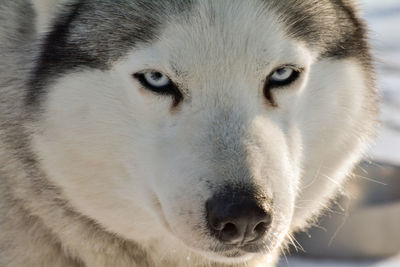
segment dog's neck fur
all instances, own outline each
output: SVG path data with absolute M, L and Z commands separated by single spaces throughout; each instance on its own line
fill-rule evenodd
M 15 14 L 0 26 L 0 36 L 11 36 L 0 43 L 1 62 L 0 67 L 0 80 L 1 96 L 8 101 L 0 104 L 0 238 L 0 266 L 89 266 L 131 266 L 204 266 L 204 259 L 197 265 L 196 256 L 186 257 L 191 253 L 184 249 L 173 255 L 167 254 L 162 250 L 165 240 L 155 240 L 140 246 L 131 241 L 125 240 L 101 227 L 94 221 L 80 214 L 71 207 L 60 189 L 52 185 L 39 168 L 38 159 L 27 150 L 30 141 L 28 131 L 22 124 L 28 120 L 29 113 L 21 114 L 24 109 L 24 79 L 29 76 L 27 65 L 32 64 L 31 59 L 35 52 L 28 44 L 36 40 L 28 26 L 32 27 L 34 19 L 28 17 L 32 12 L 31 7 L 21 7 L 22 1 L 9 1 L 6 5 L 10 5 Z M 323 150 L 309 151 L 309 155 L 318 155 L 318 160 L 324 155 L 324 164 L 332 167 L 323 169 L 325 176 L 330 177 L 337 175 L 337 165 L 346 165 L 344 169 L 356 162 L 357 158 L 349 158 L 345 151 L 353 144 L 342 144 L 336 149 L 344 151 L 339 155 L 326 150 L 322 139 L 315 147 L 319 147 Z M 314 201 L 309 201 L 311 193 L 320 195 L 321 188 L 316 192 L 315 185 L 320 182 L 323 187 L 331 184 L 311 179 L 318 174 L 305 173 L 313 187 L 307 185 L 309 192 L 305 192 L 300 200 L 304 202 L 317 214 L 320 209 L 322 198 L 325 204 L 329 197 L 321 196 Z M 257 258 L 250 262 L 233 266 L 265 266 L 267 261 L 273 264 L 279 258 L 277 254 L 267 259 Z M 371 127 L 366 115 L 357 115 L 360 126 L 360 132 L 367 132 Z M 297 220 L 296 228 L 307 222 L 300 211 L 296 216 Z M 319 107 L 324 105 L 322 95 L 313 106 Z M 364 142 L 360 140 L 353 143 L 354 147 Z M 206 266 L 230 266 L 214 264 L 207 263 Z M 343 66 L 339 65 L 331 67 L 331 69 L 339 69 Z M 18 27 L 25 29 L 24 33 L 18 32 Z M 315 165 L 323 165 L 318 161 L 311 163 Z M 321 62 L 320 69 L 331 63 L 327 62 L 325 66 Z M 330 191 L 326 190 L 326 195 L 331 195 Z M 145 252 L 150 251 L 152 256 Z M 348 128 L 338 129 L 342 131 Z M 366 99 L 362 101 L 373 101 Z

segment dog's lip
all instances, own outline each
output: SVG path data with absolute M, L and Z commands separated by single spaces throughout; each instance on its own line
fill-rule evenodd
M 209 251 L 221 257 L 232 259 L 237 259 L 242 258 L 248 256 L 259 254 L 265 254 L 269 252 L 269 251 L 265 245 L 259 243 L 255 243 L 253 244 L 249 244 L 240 246 L 230 245 L 221 245 L 217 247 L 209 248 Z
M 235 247 L 227 247 L 222 249 L 214 250 L 212 251 L 215 253 L 223 255 L 227 254 L 228 255 L 232 254 L 235 255 L 240 253 L 241 255 L 242 256 L 246 254 L 253 254 L 262 253 L 266 252 L 265 248 L 261 246 L 257 245 L 245 245 L 247 246 Z
M 264 247 L 259 245 L 254 245 L 250 244 L 245 246 L 240 247 L 240 250 L 245 252 L 248 253 L 262 253 L 266 251 Z
M 250 254 L 241 250 L 237 249 L 238 250 L 231 250 L 224 253 L 220 253 L 220 255 L 221 255 L 228 258 L 239 258 L 244 256 L 248 254 Z
M 246 251 L 239 248 L 234 248 L 236 249 L 231 249 L 215 251 L 209 251 L 208 253 L 212 252 L 211 253 L 220 258 L 232 261 L 232 260 L 236 262 L 236 261 L 240 262 L 245 261 L 256 255 L 260 253 Z

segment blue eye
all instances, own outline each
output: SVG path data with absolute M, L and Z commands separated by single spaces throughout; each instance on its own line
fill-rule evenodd
M 285 68 L 281 68 L 275 71 L 270 78 L 271 81 L 281 82 L 285 81 L 291 77 L 294 71 L 294 70 L 288 67 L 283 67 Z
M 172 81 L 169 77 L 161 72 L 157 71 L 142 71 L 144 72 L 139 72 L 132 75 L 140 82 L 140 84 L 144 87 L 149 90 L 155 93 L 162 95 L 171 95 L 174 99 L 173 105 L 175 106 L 179 104 L 179 103 L 183 98 L 182 94 L 178 88 Z
M 275 70 L 269 77 L 266 86 L 269 88 L 284 86 L 290 84 L 296 80 L 299 76 L 301 72 L 297 70 L 292 67 L 286 66 L 287 67 L 282 67 Z
M 168 78 L 168 76 L 160 72 L 156 71 L 145 71 L 143 72 L 135 73 L 133 76 L 145 87 L 150 90 L 156 92 L 156 93 L 167 94 L 171 92 L 171 88 L 172 89 L 176 88 L 172 81 Z
M 276 104 L 275 99 L 272 93 L 272 89 L 279 89 L 280 87 L 284 87 L 289 85 L 296 81 L 300 76 L 301 72 L 298 68 L 290 66 L 282 66 L 282 67 L 275 69 L 267 78 L 264 87 L 264 97 L 270 102 L 272 106 L 277 107 L 277 102 Z
M 164 87 L 170 84 L 171 82 L 171 80 L 164 74 L 160 72 L 146 72 L 142 74 L 146 82 L 150 85 L 157 88 Z

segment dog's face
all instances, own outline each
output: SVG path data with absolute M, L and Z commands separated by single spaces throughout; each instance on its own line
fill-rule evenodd
M 178 243 L 211 259 L 228 262 L 243 261 L 259 253 L 265 254 L 276 250 L 292 228 L 300 226 L 336 187 L 329 179 L 339 183 L 343 174 L 356 158 L 340 150 L 341 145 L 350 146 L 351 151 L 358 151 L 360 146 L 356 134 L 340 134 L 345 130 L 353 131 L 354 121 L 363 109 L 359 104 L 365 84 L 359 66 L 352 61 L 320 59 L 320 47 L 313 47 L 290 34 L 278 11 L 262 1 L 198 1 L 179 13 L 174 7 L 152 34 L 152 40 L 125 44 L 117 58 L 105 57 L 102 67 L 96 66 L 96 60 L 103 56 L 101 48 L 86 44 L 85 33 L 91 36 L 94 27 L 99 37 L 99 46 L 116 40 L 107 35 L 108 25 L 100 26 L 75 10 L 75 15 L 85 18 L 85 25 L 78 19 L 69 21 L 65 42 L 84 55 L 94 57 L 90 64 L 75 65 L 52 78 L 46 77 L 46 87 L 38 83 L 47 94 L 41 100 L 41 117 L 35 124 L 34 147 L 50 180 L 60 187 L 72 206 L 110 231 L 145 245 L 157 241 Z M 325 170 L 329 178 L 315 179 L 316 173 L 326 166 L 335 170 Z M 320 148 L 328 138 L 330 150 Z M 342 168 L 337 172 L 337 166 L 330 163 L 334 158 Z M 131 6 L 137 14 L 140 4 Z M 75 5 L 76 9 L 85 9 L 84 5 Z M 40 74 L 46 73 L 46 68 L 39 69 Z M 116 8 L 111 5 L 103 4 L 106 8 Z M 331 103 L 341 101 L 339 105 Z

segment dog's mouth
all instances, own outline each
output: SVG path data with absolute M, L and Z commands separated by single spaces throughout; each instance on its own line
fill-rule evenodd
M 223 253 L 227 252 L 228 253 L 234 251 L 240 251 L 244 253 L 265 253 L 267 250 L 265 245 L 257 243 L 252 243 L 254 244 L 249 243 L 251 244 L 241 245 L 243 246 L 228 245 L 220 246 L 213 248 L 209 249 L 216 253 Z
M 210 247 L 205 251 L 197 251 L 201 254 L 206 257 L 217 262 L 234 264 L 247 262 L 257 255 L 268 255 L 271 251 L 266 245 L 254 244 L 248 244 L 250 245 L 238 246 L 229 246 L 221 245 Z
M 245 262 L 249 260 L 259 253 L 255 252 L 250 252 L 240 248 L 235 248 L 231 249 L 215 249 L 207 251 L 203 251 L 199 253 L 202 254 L 202 255 L 214 261 L 224 263 L 238 263 Z
M 228 258 L 239 258 L 248 255 L 252 255 L 262 253 L 267 253 L 268 251 L 265 246 L 257 244 L 248 244 L 250 245 L 238 246 L 240 247 L 234 246 L 226 246 L 210 249 L 212 252 Z
M 246 256 L 248 256 L 249 253 L 245 252 L 241 250 L 230 250 L 232 251 L 227 251 L 222 253 L 218 253 L 223 257 L 224 257 L 232 259 L 242 258 Z
M 229 262 L 234 263 L 244 262 L 250 260 L 254 256 L 258 254 L 267 254 L 271 251 L 271 247 L 273 244 L 268 245 L 260 240 L 255 241 L 257 242 L 240 245 L 219 244 L 215 245 L 215 244 L 207 248 L 197 248 L 185 243 L 186 246 L 195 252 L 200 254 L 210 259 L 225 263 Z M 154 207 L 159 217 L 159 220 L 167 231 L 172 235 L 175 235 L 166 218 L 163 211 L 162 205 L 157 196 L 154 193 L 152 196 Z M 214 238 L 211 235 L 210 238 Z

